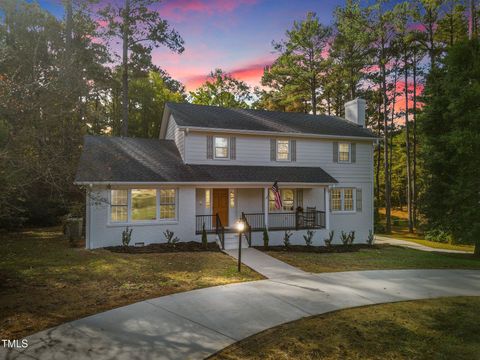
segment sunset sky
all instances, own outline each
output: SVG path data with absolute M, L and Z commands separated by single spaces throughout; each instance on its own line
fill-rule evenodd
M 171 76 L 185 84 L 188 90 L 193 90 L 201 84 L 209 72 L 218 67 L 253 86 L 258 85 L 265 65 L 270 64 L 275 56 L 272 52 L 272 40 L 282 40 L 286 30 L 292 26 L 294 20 L 301 20 L 309 10 L 316 12 L 324 24 L 331 24 L 334 7 L 344 4 L 344 0 L 166 0 L 161 2 L 158 8 L 161 13 L 182 36 L 185 41 L 185 52 L 180 55 L 174 54 L 165 49 L 154 50 L 154 63 L 169 72 Z M 59 17 L 63 15 L 61 0 L 39 0 L 40 5 Z M 101 0 L 104 4 L 107 0 Z

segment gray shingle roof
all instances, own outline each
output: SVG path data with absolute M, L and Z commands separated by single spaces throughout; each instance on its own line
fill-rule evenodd
M 173 113 L 175 120 L 179 126 L 183 126 L 235 130 L 264 131 L 269 132 L 290 133 L 361 137 L 375 138 L 374 134 L 369 130 L 339 117 L 323 115 L 315 115 L 300 113 L 228 108 L 213 106 L 198 105 L 186 103 L 166 103 L 167 108 Z
M 94 136 L 85 136 L 84 146 L 77 171 L 75 182 L 79 183 L 90 182 L 184 182 L 263 182 L 326 183 L 336 183 L 336 180 L 319 167 L 252 166 L 184 164 L 176 145 L 172 140 L 167 140 Z

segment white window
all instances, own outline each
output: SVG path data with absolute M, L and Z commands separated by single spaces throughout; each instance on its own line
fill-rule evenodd
M 214 140 L 214 152 L 215 158 L 220 159 L 224 159 L 228 158 L 228 138 L 222 137 L 215 137 Z
M 131 189 L 131 221 L 149 221 L 157 219 L 157 200 L 156 189 Z
M 110 218 L 112 222 L 126 222 L 128 218 L 128 190 L 111 190 L 111 216 Z
M 176 189 L 160 189 L 160 220 L 171 220 L 176 218 Z
M 351 144 L 349 143 L 339 143 L 338 146 L 338 158 L 339 162 L 350 162 L 350 158 Z
M 330 207 L 333 212 L 354 212 L 355 210 L 354 206 L 355 202 L 355 193 L 354 188 L 336 188 L 331 190 L 331 202 Z
M 211 205 L 211 193 L 210 189 L 206 189 L 205 192 L 205 207 L 206 209 L 210 209 Z
M 290 144 L 289 140 L 277 140 L 276 147 L 276 155 L 277 161 L 289 161 L 290 159 Z
M 128 190 L 111 190 L 110 197 L 110 220 L 112 223 L 117 222 L 151 222 L 165 220 L 175 220 L 177 211 L 177 198 L 176 189 L 132 189 Z
M 229 198 L 230 208 L 234 208 L 235 206 L 235 192 L 234 190 L 230 190 L 229 194 Z
M 273 191 L 269 189 L 269 211 L 273 212 L 274 211 L 294 211 L 294 206 L 295 196 L 294 198 L 295 191 L 292 189 L 280 189 L 280 191 L 282 202 L 283 207 L 281 209 L 277 209 L 275 206 L 275 196 Z

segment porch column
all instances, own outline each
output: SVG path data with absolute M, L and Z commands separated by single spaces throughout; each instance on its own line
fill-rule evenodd
M 330 193 L 328 185 L 326 188 L 325 186 L 325 228 L 328 229 L 330 228 Z
M 269 200 L 269 187 L 264 187 L 263 191 L 264 201 L 263 200 L 264 208 L 264 222 L 265 226 L 267 229 L 268 231 L 268 218 Z

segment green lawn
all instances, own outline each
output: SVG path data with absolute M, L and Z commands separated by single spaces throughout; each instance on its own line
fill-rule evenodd
M 0 335 L 2 339 L 17 339 L 32 333 L 64 322 L 135 302 L 164 295 L 210 286 L 260 279 L 260 275 L 243 266 L 241 275 L 237 273 L 235 260 L 220 252 L 196 252 L 149 254 L 123 254 L 100 250 L 89 251 L 82 248 L 70 248 L 57 227 L 53 229 L 40 229 L 0 235 L 0 245 L 3 250 L 0 265 Z
M 474 245 L 453 244 L 437 242 L 426 240 L 420 237 L 415 234 L 379 234 L 379 235 L 390 238 L 403 240 L 413 242 L 422 245 L 438 249 L 453 250 L 465 251 L 472 252 L 474 251 Z
M 253 359 L 271 360 L 284 359 L 380 359 L 439 359 L 472 360 L 480 358 L 480 323 L 479 319 L 480 297 L 458 297 L 385 304 L 344 310 L 307 318 L 270 329 L 234 344 L 211 358 L 228 360 Z
M 459 254 L 433 253 L 410 249 L 392 246 L 378 246 L 377 248 L 367 249 L 363 249 L 356 252 L 338 253 L 316 253 L 267 251 L 268 254 L 303 270 L 314 273 L 359 270 L 386 269 L 436 268 L 471 269 L 480 269 L 480 258 L 476 258 L 470 254 Z

